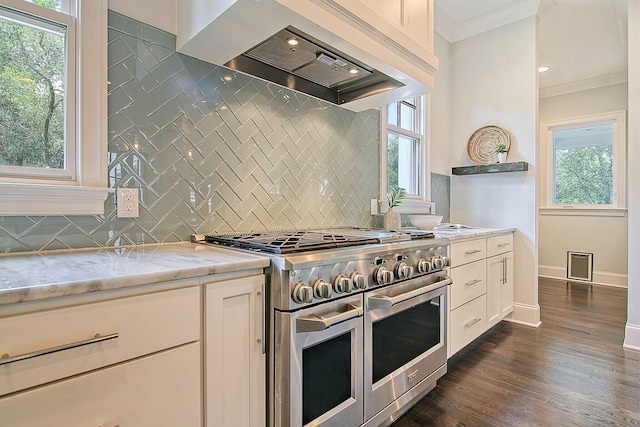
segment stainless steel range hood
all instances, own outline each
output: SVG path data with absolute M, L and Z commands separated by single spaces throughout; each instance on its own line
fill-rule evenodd
M 404 86 L 404 84 L 342 53 L 328 47 L 318 40 L 293 27 L 289 26 L 223 65 L 230 68 L 321 99 L 339 105 Z

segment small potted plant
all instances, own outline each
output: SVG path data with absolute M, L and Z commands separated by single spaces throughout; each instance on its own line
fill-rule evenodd
M 387 196 L 389 207 L 389 209 L 385 212 L 383 220 L 383 227 L 388 230 L 401 230 L 401 214 L 393 210 L 393 208 L 399 206 L 402 200 L 406 195 L 406 190 L 397 186 L 392 188 L 391 193 Z
M 498 163 L 505 163 L 506 161 L 507 153 L 507 149 L 506 144 L 499 144 L 496 148 L 496 152 L 498 156 Z

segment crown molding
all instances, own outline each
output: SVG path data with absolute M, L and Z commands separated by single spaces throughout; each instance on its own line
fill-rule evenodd
M 435 31 L 437 32 L 450 43 L 454 43 L 473 36 L 519 21 L 528 17 L 536 15 L 541 0 L 522 0 L 520 1 L 511 3 L 478 16 L 458 23 L 452 21 L 441 9 L 436 6 L 435 21 Z

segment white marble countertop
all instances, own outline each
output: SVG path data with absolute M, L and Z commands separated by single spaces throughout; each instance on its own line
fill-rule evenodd
M 447 238 L 452 243 L 459 241 L 490 237 L 515 232 L 516 228 L 501 228 L 479 227 L 475 227 L 471 228 L 467 228 L 452 230 L 433 230 L 437 237 L 442 238 Z
M 0 255 L 0 305 L 16 303 L 155 283 L 267 267 L 270 262 L 269 257 L 200 244 L 188 243 L 177 243 L 110 248 L 42 252 Z

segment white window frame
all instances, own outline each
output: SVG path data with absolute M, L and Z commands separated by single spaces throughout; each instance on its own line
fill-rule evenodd
M 387 123 L 387 105 L 380 108 L 380 178 L 379 199 L 382 213 L 388 209 L 387 196 L 387 159 L 388 131 L 390 131 L 420 140 L 419 165 L 419 195 L 407 195 L 400 205 L 393 209 L 401 213 L 429 213 L 434 205 L 430 201 L 431 193 L 430 165 L 428 161 L 430 152 L 430 118 L 428 112 L 430 111 L 431 99 L 430 93 L 418 97 L 417 110 L 419 132 L 413 132 Z
M 541 148 L 541 158 L 543 165 L 541 179 L 541 205 L 540 212 L 544 215 L 609 216 L 624 216 L 626 212 L 626 111 L 616 111 L 605 113 L 583 116 L 567 119 L 542 122 L 540 126 Z M 600 124 L 613 124 L 613 203 L 609 205 L 561 205 L 553 203 L 553 131 Z
M 92 215 L 104 213 L 104 202 L 113 189 L 108 188 L 107 175 L 107 18 L 108 0 L 76 0 L 76 18 L 70 17 L 68 43 L 74 43 L 69 52 L 76 51 L 69 63 L 76 77 L 74 82 L 68 80 L 67 94 L 73 94 L 66 114 L 72 126 L 67 129 L 66 136 L 74 154 L 68 170 L 51 173 L 33 168 L 24 168 L 25 175 L 5 174 L 0 175 L 0 215 Z M 4 6 L 55 21 L 60 21 L 62 13 L 40 7 L 22 0 L 3 0 Z

